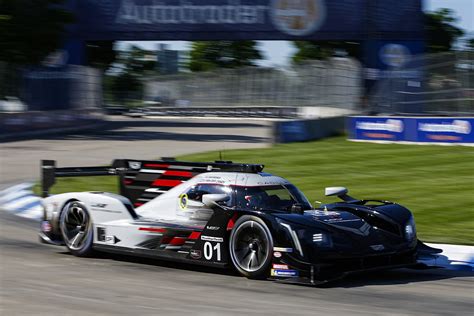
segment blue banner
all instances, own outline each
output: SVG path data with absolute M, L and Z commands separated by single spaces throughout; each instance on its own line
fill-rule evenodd
M 251 39 L 266 40 L 290 40 L 295 39 L 328 40 L 349 40 L 366 39 L 371 34 L 377 34 L 387 40 L 402 39 L 423 39 L 421 0 L 374 1 L 368 0 L 184 0 L 70 0 L 69 8 L 75 11 L 78 23 L 70 29 L 74 37 L 89 40 L 216 40 L 220 39 L 233 40 Z M 366 25 L 371 25 L 370 31 Z
M 357 116 L 348 118 L 347 127 L 349 134 L 349 139 L 356 140 L 403 142 L 432 143 L 447 143 L 474 144 L 474 132 L 472 127 L 474 126 L 474 117 L 431 117 L 427 118 L 415 117 L 385 117 L 363 116 Z

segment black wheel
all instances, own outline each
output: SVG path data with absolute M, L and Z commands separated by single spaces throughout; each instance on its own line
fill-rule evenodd
M 60 217 L 60 231 L 66 246 L 72 254 L 80 257 L 84 257 L 92 255 L 93 251 L 92 249 L 93 237 L 92 221 L 88 212 L 84 204 L 78 201 L 69 201 L 64 207 Z
M 231 233 L 229 246 L 231 259 L 235 268 L 243 275 L 249 278 L 258 279 L 267 277 L 272 259 L 273 242 L 271 234 L 266 224 L 259 217 L 245 215 L 238 219 Z

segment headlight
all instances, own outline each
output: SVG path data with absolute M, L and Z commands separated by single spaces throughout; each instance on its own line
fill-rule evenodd
M 405 236 L 406 240 L 410 241 L 414 239 L 416 235 L 416 229 L 415 222 L 413 216 L 412 215 L 408 221 L 405 226 Z

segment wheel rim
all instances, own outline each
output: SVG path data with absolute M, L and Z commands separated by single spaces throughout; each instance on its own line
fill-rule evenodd
M 262 268 L 265 264 L 269 255 L 269 241 L 264 228 L 260 223 L 253 221 L 246 221 L 236 229 L 231 245 L 231 253 L 235 264 L 241 269 L 247 272 L 253 272 Z
M 66 205 L 63 216 L 62 215 L 61 228 L 62 234 L 65 242 L 68 247 L 73 250 L 79 250 L 83 247 L 87 240 L 89 235 L 90 229 L 90 221 L 89 216 L 84 206 L 77 202 L 73 202 Z

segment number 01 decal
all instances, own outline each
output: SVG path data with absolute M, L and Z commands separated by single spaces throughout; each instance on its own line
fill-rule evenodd
M 211 242 L 205 242 L 204 245 L 204 256 L 206 260 L 212 260 L 213 256 L 214 258 L 214 253 L 216 253 L 216 259 L 217 261 L 221 261 L 221 252 L 220 243 L 217 243 L 213 246 Z

